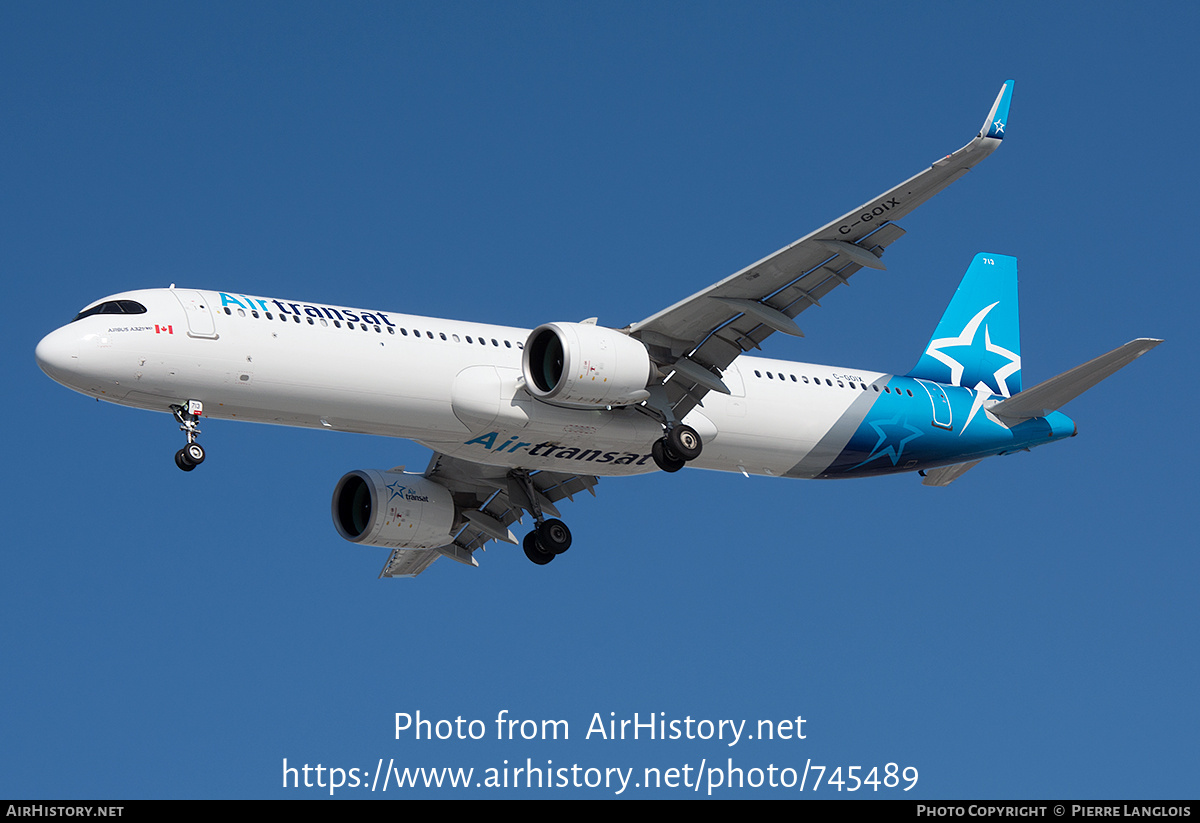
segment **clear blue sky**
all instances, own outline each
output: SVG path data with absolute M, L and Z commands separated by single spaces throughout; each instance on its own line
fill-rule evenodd
M 0 581 L 0 797 L 321 797 L 281 787 L 283 758 L 292 766 L 499 766 L 684 767 L 916 766 L 920 781 L 905 797 L 1196 797 L 1197 586 L 1195 388 L 1197 11 L 1188 4 L 854 4 L 736 3 L 160 4 L 5 3 L 0 9 L 1 269 L 6 290 L 4 455 L 5 573 Z M 902 373 L 911 368 L 973 254 L 985 250 L 1019 257 L 1027 386 L 1141 335 L 1168 342 L 1065 409 L 1079 424 L 1079 438 L 981 465 L 947 489 L 924 489 L 916 476 L 821 483 L 689 471 L 601 482 L 597 495 L 563 507 L 576 547 L 548 568 L 533 567 L 514 546 L 490 547 L 475 570 L 441 560 L 417 581 L 376 581 L 387 551 L 343 543 L 329 522 L 329 497 L 339 476 L 354 468 L 425 467 L 428 451 L 403 441 L 218 422 L 203 426 L 209 461 L 188 476 L 172 465 L 181 437 L 170 417 L 95 403 L 50 382 L 32 359 L 37 340 L 95 298 L 130 288 L 184 285 L 524 326 L 596 316 L 614 327 L 641 319 L 827 222 L 967 142 L 1006 78 L 1017 81 L 1007 141 L 986 163 L 902 223 L 909 234 L 889 249 L 887 273 L 866 272 L 804 317 L 805 339 L 770 339 L 768 355 Z M 593 714 L 717 720 L 805 719 L 804 741 L 585 741 Z M 395 740 L 395 712 L 488 722 L 486 741 Z M 567 719 L 569 741 L 495 741 L 495 716 L 504 709 L 515 719 Z M 483 796 L 611 797 L 609 788 L 478 791 Z M 716 796 L 802 796 L 794 790 L 743 790 Z

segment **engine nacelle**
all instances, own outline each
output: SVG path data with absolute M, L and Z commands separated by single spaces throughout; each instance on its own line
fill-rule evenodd
M 450 544 L 455 508 L 451 493 L 444 487 L 419 475 L 393 471 L 355 470 L 342 477 L 335 488 L 332 500 L 332 515 L 335 527 L 343 538 L 358 544 L 391 548 L 427 549 Z
M 551 323 L 541 325 L 530 334 L 523 351 L 522 366 L 527 390 L 536 398 L 554 404 L 592 408 L 629 405 L 646 399 L 653 368 L 647 350 L 641 342 L 615 330 L 595 325 L 574 323 Z

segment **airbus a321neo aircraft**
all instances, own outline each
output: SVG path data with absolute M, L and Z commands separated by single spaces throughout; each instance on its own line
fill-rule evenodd
M 349 472 L 337 482 L 332 501 L 333 525 L 347 541 L 392 549 L 380 576 L 417 576 L 440 556 L 475 566 L 474 551 L 492 540 L 517 543 L 509 527 L 527 512 L 537 525 L 523 538 L 524 553 L 536 564 L 548 563 L 571 546 L 571 535 L 554 504 L 583 490 L 593 492 L 599 477 L 695 467 L 794 478 L 842 478 L 919 471 L 927 485 L 947 485 L 985 457 L 1019 451 L 1075 435 L 1075 424 L 1056 409 L 1162 341 L 1142 338 L 1029 389 L 1022 389 L 1015 258 L 994 254 L 977 254 L 916 366 L 905 376 L 749 356 L 774 332 L 801 336 L 795 319 L 863 268 L 882 269 L 881 253 L 906 232 L 896 222 L 994 152 L 1004 137 L 1013 84 L 1003 86 L 979 134 L 961 149 L 853 211 L 719 282 L 639 322 L 617 330 L 586 321 L 545 323 L 532 331 L 374 310 L 174 287 L 123 292 L 91 304 L 37 345 L 36 360 L 49 377 L 83 394 L 127 406 L 174 413 L 188 442 L 174 457 L 179 468 L 191 472 L 206 456 L 196 437 L 203 416 L 410 438 L 435 451 L 423 474 L 367 469 Z

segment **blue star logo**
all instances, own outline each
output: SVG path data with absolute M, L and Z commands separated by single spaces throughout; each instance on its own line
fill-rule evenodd
M 396 481 L 390 484 L 385 487 L 390 490 L 391 496 L 389 502 L 397 497 L 404 499 L 404 494 L 407 487 L 400 485 L 399 481 Z
M 889 457 L 894 467 L 899 463 L 906 445 L 923 434 L 922 430 L 909 424 L 905 415 L 898 413 L 891 420 L 868 421 L 868 425 L 877 433 L 878 439 L 869 456 L 854 468 L 861 466 L 883 456 Z

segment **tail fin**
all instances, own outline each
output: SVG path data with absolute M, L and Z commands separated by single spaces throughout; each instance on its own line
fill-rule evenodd
M 919 361 L 907 376 L 974 389 L 987 389 L 998 396 L 1009 397 L 1021 392 L 1020 338 L 1017 293 L 1017 262 L 1015 257 L 982 253 L 974 258 Z

